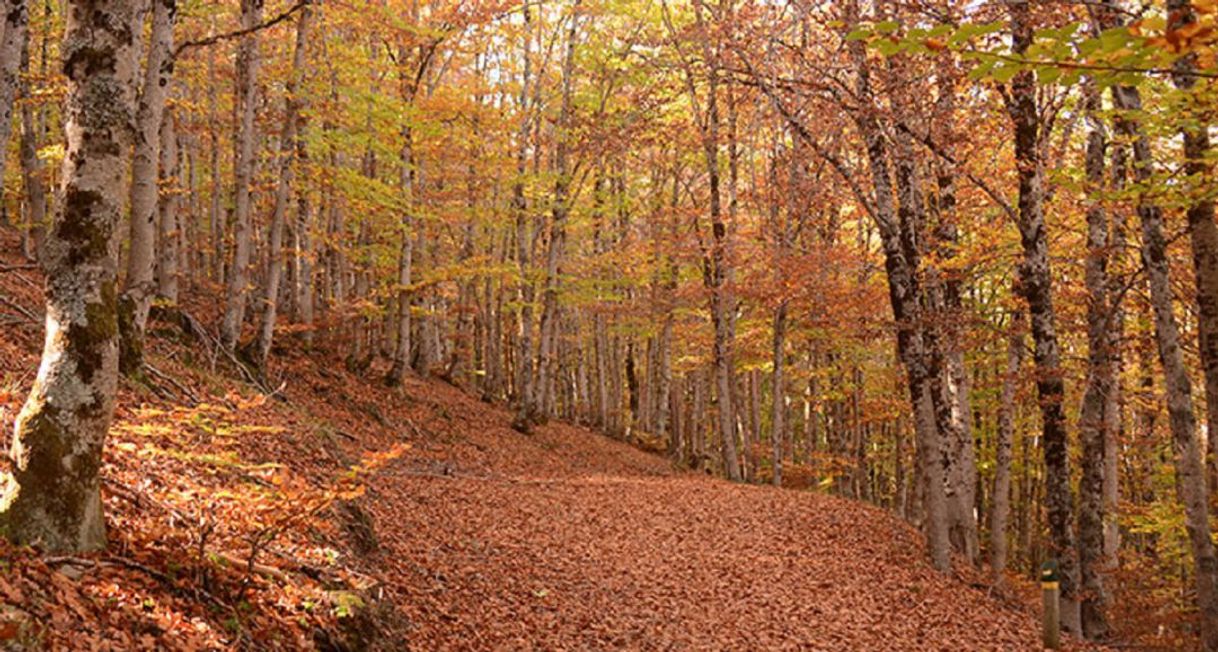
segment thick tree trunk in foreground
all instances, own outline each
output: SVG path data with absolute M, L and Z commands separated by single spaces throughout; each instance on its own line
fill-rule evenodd
M 251 202 L 252 182 L 257 135 L 255 121 L 257 109 L 257 93 L 260 62 L 258 32 L 254 31 L 242 37 L 238 54 L 239 128 L 237 139 L 237 159 L 235 165 L 235 180 L 233 226 L 234 253 L 226 290 L 226 305 L 220 332 L 222 345 L 231 351 L 239 342 L 245 315 L 249 280 L 248 276 L 252 247 Z M 243 29 L 252 29 L 262 21 L 263 0 L 241 0 L 241 24 Z
M 924 530 L 933 567 L 942 572 L 951 572 L 951 548 L 948 523 L 947 498 L 944 488 L 943 450 L 931 396 L 930 358 L 923 335 L 920 289 L 918 285 L 917 262 L 909 259 L 910 248 L 902 245 L 902 230 L 897 218 L 897 203 L 892 181 L 888 143 L 874 112 L 865 107 L 853 117 L 865 144 L 874 195 L 874 218 L 881 237 L 890 302 L 897 329 L 897 355 L 905 369 L 917 442 L 917 463 L 921 473 L 924 498 Z M 850 56 L 857 75 L 856 95 L 873 103 L 870 73 L 863 44 L 855 40 L 850 46 Z M 851 2 L 847 11 L 857 20 L 858 4 Z
M 1045 473 L 1045 491 L 1052 558 L 1057 562 L 1061 581 L 1061 620 L 1064 630 L 1079 632 L 1078 575 L 1064 401 L 1064 388 L 1055 312 L 1051 294 L 1052 278 L 1044 213 L 1044 167 L 1041 117 L 1036 96 L 1036 82 L 1033 71 L 1022 71 L 1012 80 L 1009 112 L 1012 121 L 1016 163 L 1019 179 L 1018 218 L 1023 251 L 1020 278 L 1020 290 L 1028 304 L 1034 348 L 1038 395 L 1042 420 Z M 1031 44 L 1034 35 L 1028 3 L 1015 3 L 1010 6 L 1013 50 L 1022 54 Z
M 134 46 L 130 25 L 136 1 L 75 0 L 69 4 L 62 54 L 68 90 L 64 116 L 67 145 L 63 168 L 62 207 L 46 243 L 47 298 L 46 336 L 42 360 L 32 391 L 17 419 L 8 467 L 0 477 L 0 530 L 12 541 L 56 551 L 100 550 L 106 543 L 98 474 L 105 436 L 113 415 L 118 363 L 117 293 L 117 230 L 123 206 L 123 177 L 132 140 L 131 53 Z

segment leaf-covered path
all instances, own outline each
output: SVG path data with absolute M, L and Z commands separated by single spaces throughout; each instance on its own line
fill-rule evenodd
M 343 586 L 374 586 L 369 650 L 1040 650 L 1037 612 L 1026 596 L 993 590 L 977 575 L 962 569 L 963 579 L 944 578 L 927 565 L 920 536 L 907 524 L 879 508 L 811 492 L 734 484 L 674 468 L 667 460 L 582 428 L 553 422 L 526 436 L 510 429 L 511 414 L 442 382 L 412 378 L 398 391 L 374 381 L 381 368 L 357 378 L 323 353 L 285 352 L 283 400 L 266 400 L 237 377 L 218 375 L 189 358 L 189 346 L 171 338 L 154 340 L 155 361 L 179 393 L 207 397 L 215 406 L 159 395 L 143 384 L 125 384 L 104 471 L 113 542 L 107 554 L 73 563 L 46 563 L 27 551 L 0 549 L 8 567 L 0 569 L 0 649 L 99 650 L 333 649 L 336 604 L 315 604 Z M 265 570 L 254 574 L 205 550 L 198 533 L 207 516 L 208 550 L 242 562 L 265 512 L 286 504 L 245 499 L 267 493 L 268 477 L 306 478 L 321 487 L 366 454 L 406 443 L 406 453 L 368 476 L 367 494 L 357 501 L 372 523 L 380 548 L 361 555 L 341 514 L 329 529 L 315 519 L 283 537 L 259 557 Z M 41 329 L 33 316 L 22 327 L 0 330 L 0 373 L 11 382 L 0 403 L 11 416 L 31 380 Z M 0 293 L 32 314 L 39 309 L 38 283 L 10 274 L 0 277 Z
M 923 560 L 919 537 L 907 525 L 879 509 L 818 494 L 734 484 L 695 474 L 673 472 L 665 461 L 579 428 L 554 423 L 527 437 L 508 429 L 508 415 L 443 387 L 417 385 L 407 391 L 422 391 L 447 408 L 426 427 L 437 441 L 375 480 L 368 502 L 378 524 L 389 582 L 404 593 L 398 600 L 411 622 L 412 642 L 417 649 L 884 650 L 1039 649 L 1038 620 L 1024 604 L 990 597 L 986 590 L 936 575 Z

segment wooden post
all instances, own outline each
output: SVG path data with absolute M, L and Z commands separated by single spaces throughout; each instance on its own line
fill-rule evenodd
M 1042 635 L 1045 648 L 1055 650 L 1060 649 L 1060 631 L 1059 586 L 1057 571 L 1057 564 L 1053 561 L 1048 561 L 1042 566 L 1041 575 L 1043 613 L 1043 624 Z

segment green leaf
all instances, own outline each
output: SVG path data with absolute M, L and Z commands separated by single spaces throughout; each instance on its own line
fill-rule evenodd
M 1010 81 L 1014 76 L 1020 72 L 1023 66 L 1016 63 L 1008 63 L 994 69 L 992 74 L 992 78 L 999 83 L 1005 83 Z
M 901 51 L 902 47 L 900 42 L 885 38 L 881 38 L 876 40 L 874 44 L 875 49 L 885 56 L 890 56 Z
M 1044 66 L 1037 69 L 1037 79 L 1040 84 L 1052 84 L 1061 77 L 1062 71 L 1058 66 Z
M 981 63 L 968 72 L 968 76 L 970 80 L 979 81 L 989 76 L 997 63 L 997 60 L 991 59 Z
M 884 21 L 876 24 L 874 27 L 875 31 L 880 34 L 890 34 L 895 32 L 899 29 L 900 25 L 897 21 Z

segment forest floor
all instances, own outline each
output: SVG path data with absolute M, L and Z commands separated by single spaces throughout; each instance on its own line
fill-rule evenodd
M 155 322 L 146 377 L 124 381 L 102 473 L 111 544 L 104 554 L 40 558 L 30 550 L 0 546 L 0 649 L 125 650 L 135 649 L 698 650 L 1040 650 L 1034 592 L 991 588 L 981 574 L 963 568 L 951 579 L 930 569 L 916 531 L 882 509 L 812 492 L 740 485 L 677 469 L 664 459 L 570 424 L 550 423 L 527 436 L 510 429 L 511 415 L 439 380 L 411 378 L 403 389 L 387 389 L 378 380 L 379 368 L 354 377 L 332 350 L 304 351 L 289 332 L 268 379 L 250 378 L 215 348 L 209 335 L 184 333 L 177 323 Z M 42 335 L 40 273 L 20 260 L 14 234 L 0 230 L 0 423 L 6 439 L 36 370 Z M 207 330 L 217 313 L 216 292 L 205 287 L 183 305 Z

